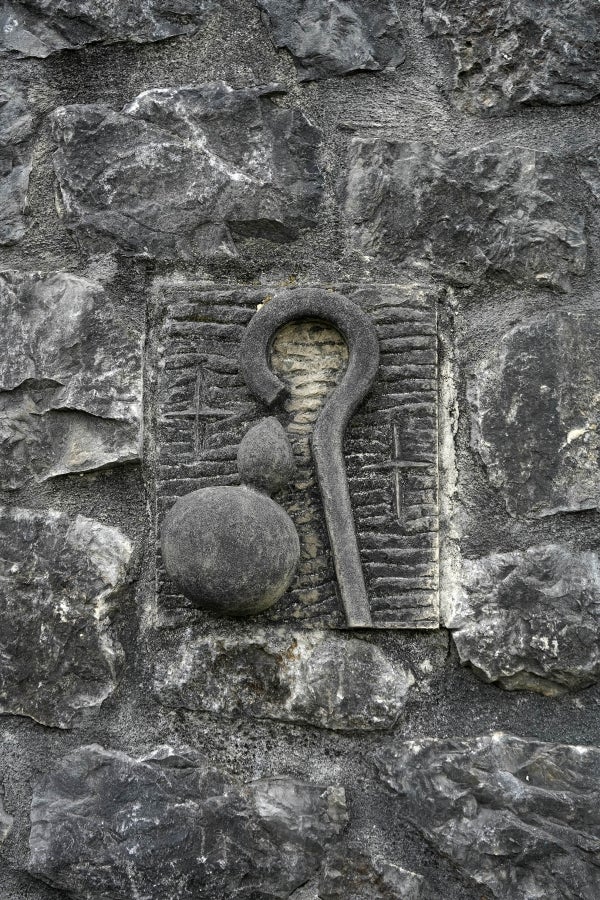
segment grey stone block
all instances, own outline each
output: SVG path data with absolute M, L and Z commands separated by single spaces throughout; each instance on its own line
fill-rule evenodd
M 330 75 L 338 75 L 363 70 L 372 71 L 398 66 L 405 60 L 405 40 L 396 0 L 257 0 L 258 5 L 264 13 L 263 17 L 270 29 L 275 47 L 288 49 L 295 59 L 299 80 L 304 81 L 317 79 Z
M 28 716 L 36 721 L 54 727 L 69 728 L 79 710 L 100 705 L 114 689 L 122 651 L 112 632 L 111 617 L 126 585 L 127 568 L 132 552 L 131 542 L 118 530 L 82 516 L 72 517 L 53 510 L 41 512 L 26 509 L 0 507 L 0 570 L 2 574 L 0 612 L 0 713 Z
M 93 745 L 76 750 L 64 759 L 57 770 L 38 783 L 32 803 L 31 872 L 79 900 L 122 900 L 133 896 L 150 900 L 206 900 L 246 898 L 288 897 L 318 870 L 328 846 L 342 830 L 347 819 L 343 789 L 276 777 L 240 785 L 193 751 L 177 751 L 167 746 L 139 759 Z
M 463 560 L 462 585 L 450 607 L 444 623 L 450 628 L 462 662 L 470 664 L 481 677 L 509 689 L 527 689 L 550 695 L 557 694 L 569 688 L 582 688 L 597 680 L 600 675 L 600 561 L 594 552 L 573 552 L 562 546 L 549 544 L 530 548 L 525 552 L 496 553 L 477 560 Z
M 434 849 L 449 857 L 469 878 L 501 900 L 529 900 L 538 896 L 550 900 L 596 900 L 600 892 L 598 779 L 600 775 L 600 749 L 528 740 L 500 733 L 465 740 L 422 738 L 379 752 L 377 762 L 380 776 L 396 795 L 403 815 L 414 823 Z
M 279 90 L 276 85 L 236 90 L 221 82 L 211 84 L 148 90 L 118 112 L 99 104 L 62 107 L 54 113 L 54 133 L 59 146 L 54 159 L 65 221 L 90 248 L 119 246 L 127 253 L 148 258 L 189 259 L 205 254 L 236 254 L 236 241 L 248 236 L 286 242 L 295 239 L 302 229 L 313 225 L 323 186 L 316 156 L 321 134 L 297 108 L 280 108 L 267 96 Z
M 454 60 L 454 85 L 457 104 L 466 111 L 480 114 L 509 112 L 523 105 L 546 104 L 558 106 L 589 101 L 600 94 L 600 10 L 595 0 L 577 0 L 567 3 L 557 3 L 552 0 L 518 0 L 508 3 L 497 0 L 424 0 L 424 20 L 431 34 L 443 37 L 449 44 Z
M 600 471 L 597 466 L 600 443 L 597 427 L 600 412 L 600 327 L 596 313 L 572 313 L 560 311 L 532 318 L 515 327 L 504 336 L 496 354 L 484 361 L 469 386 L 468 394 L 472 412 L 472 444 L 484 463 L 490 480 L 502 492 L 510 514 L 542 517 L 558 513 L 597 508 L 600 500 Z
M 100 285 L 63 272 L 43 273 L 4 272 L 0 276 L 0 310 L 4 333 L 4 351 L 0 360 L 0 485 L 13 490 L 32 480 L 43 481 L 62 474 L 92 470 L 140 459 L 141 449 L 142 393 L 141 338 L 120 320 Z
M 167 706 L 209 712 L 214 714 L 303 723 L 337 731 L 354 731 L 387 730 L 395 725 L 406 703 L 414 679 L 410 670 L 393 666 L 379 648 L 365 641 L 354 639 L 348 640 L 321 632 L 296 632 L 280 629 L 268 631 L 253 629 L 253 634 L 194 638 L 191 631 L 185 632 L 178 647 L 167 651 L 156 666 L 155 689 L 160 700 Z
M 357 845 L 352 845 L 347 848 L 336 849 L 328 858 L 319 884 L 318 895 L 319 900 L 340 900 L 346 898 L 353 900 L 418 900 L 425 896 L 423 892 L 425 882 L 423 876 L 406 870 L 378 856 L 371 858 Z
M 10 0 L 2 0 L 0 7 L 0 50 L 16 52 L 23 56 L 43 58 L 60 51 L 78 49 L 92 43 L 111 43 L 125 41 L 140 43 L 158 41 L 178 35 L 193 33 L 202 25 L 215 5 L 214 0 L 129 0 L 125 3 L 120 0 Z
M 0 845 L 3 843 L 12 829 L 13 819 L 5 810 L 1 798 L 2 792 L 0 784 Z
M 518 284 L 569 290 L 571 276 L 585 273 L 587 249 L 583 210 L 577 203 L 578 180 L 568 160 L 550 152 L 494 143 L 462 150 L 447 150 L 416 142 L 374 138 L 356 139 L 351 144 L 348 177 L 345 186 L 345 208 L 349 244 L 365 258 L 379 257 L 431 271 L 461 285 L 474 283 L 491 274 Z
M 24 235 L 27 227 L 25 217 L 29 179 L 31 168 L 31 150 L 28 140 L 32 134 L 32 117 L 25 96 L 21 90 L 7 81 L 0 89 L 0 244 L 7 245 L 17 243 Z

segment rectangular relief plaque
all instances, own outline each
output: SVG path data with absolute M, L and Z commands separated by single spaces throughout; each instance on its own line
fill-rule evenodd
M 328 394 L 342 380 L 349 352 L 342 337 L 331 325 L 310 318 L 284 324 L 272 342 L 269 365 L 288 390 L 279 410 L 269 409 L 250 392 L 240 370 L 240 346 L 250 320 L 266 303 L 275 302 L 284 289 L 239 287 L 221 289 L 195 284 L 174 284 L 161 287 L 156 337 L 156 465 L 155 476 L 157 538 L 166 514 L 178 498 L 202 487 L 240 484 L 236 463 L 238 446 L 250 427 L 268 415 L 279 417 L 293 447 L 297 470 L 291 484 L 276 498 L 294 520 L 301 544 L 300 565 L 288 590 L 273 607 L 259 615 L 261 624 L 290 624 L 307 627 L 347 628 L 310 442 L 312 431 Z M 345 285 L 318 286 L 318 290 L 336 292 L 359 306 L 376 328 L 381 359 L 371 390 L 348 423 L 343 446 L 353 518 L 373 627 L 429 629 L 439 627 L 438 533 L 438 460 L 437 293 L 422 285 Z M 161 608 L 167 613 L 192 606 L 170 582 L 163 568 L 158 539 L 157 580 Z

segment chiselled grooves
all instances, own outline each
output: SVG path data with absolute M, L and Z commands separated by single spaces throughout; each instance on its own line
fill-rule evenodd
M 342 380 L 329 397 L 317 421 L 313 434 L 312 447 L 339 587 L 347 623 L 351 627 L 370 627 L 372 622 L 358 546 L 343 454 L 343 437 L 350 418 L 373 384 L 379 364 L 379 345 L 374 326 L 358 306 L 341 295 L 321 290 L 305 290 L 280 296 L 277 301 L 264 305 L 253 318 L 242 340 L 240 359 L 241 372 L 251 391 L 268 405 L 276 403 L 286 391 L 285 385 L 271 370 L 268 363 L 270 346 L 277 329 L 291 321 L 310 317 L 333 323 L 345 338 L 349 351 L 349 363 Z

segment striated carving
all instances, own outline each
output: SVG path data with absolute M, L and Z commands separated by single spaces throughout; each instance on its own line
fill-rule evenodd
M 164 305 L 158 312 L 159 330 L 157 452 L 156 488 L 158 530 L 178 498 L 203 488 L 239 486 L 237 459 L 249 453 L 249 442 L 242 453 L 239 446 L 250 426 L 263 420 L 268 407 L 257 399 L 251 369 L 259 355 L 250 350 L 252 332 L 268 314 L 296 318 L 269 331 L 261 352 L 261 370 L 280 396 L 273 408 L 293 448 L 297 471 L 277 499 L 293 520 L 300 539 L 300 560 L 287 590 L 264 615 L 265 622 L 318 628 L 347 627 L 335 568 L 351 549 L 343 543 L 336 562 L 320 489 L 324 478 L 333 505 L 341 474 L 349 515 L 341 527 L 344 535 L 354 522 L 355 566 L 368 598 L 362 609 L 376 628 L 435 628 L 439 626 L 437 519 L 437 380 L 436 293 L 417 285 L 336 286 L 334 295 L 331 289 L 299 288 L 285 291 L 262 288 L 207 289 L 192 284 L 167 286 Z M 372 388 L 361 405 L 352 408 L 340 402 L 353 376 L 351 359 L 343 375 L 348 350 L 341 334 L 325 322 L 332 308 L 322 297 L 352 312 L 352 323 L 369 322 L 367 373 L 360 376 L 357 392 L 366 392 L 380 346 L 380 364 Z M 164 623 L 189 621 L 191 604 L 158 562 L 160 613 Z M 208 424 L 202 442 L 197 439 L 198 373 L 202 373 L 201 409 Z M 334 415 L 333 432 L 338 442 L 337 473 L 329 469 L 332 425 L 327 416 Z M 254 451 L 265 465 L 265 442 L 257 440 Z M 269 454 L 282 456 L 271 441 Z M 350 423 L 341 448 L 341 436 L 351 415 Z M 256 486 L 245 470 L 242 478 Z M 320 451 L 323 462 L 315 466 Z
M 358 546 L 343 454 L 343 437 L 350 418 L 373 384 L 379 364 L 379 347 L 375 329 L 360 307 L 338 294 L 306 289 L 300 295 L 291 293 L 263 307 L 253 318 L 243 338 L 240 357 L 242 374 L 253 393 L 271 407 L 286 393 L 286 385 L 269 369 L 268 360 L 270 346 L 277 330 L 290 321 L 305 318 L 324 319 L 337 326 L 348 343 L 349 363 L 344 376 L 328 399 L 315 425 L 312 441 L 312 447 L 337 577 L 347 624 L 351 627 L 370 627 L 372 622 Z

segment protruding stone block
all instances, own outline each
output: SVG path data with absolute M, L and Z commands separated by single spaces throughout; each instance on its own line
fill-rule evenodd
M 161 701 L 168 706 L 231 716 L 241 715 L 253 718 L 302 723 L 338 731 L 363 731 L 392 729 L 401 714 L 415 679 L 409 669 L 393 666 L 381 650 L 368 642 L 319 632 L 259 631 L 250 635 L 196 638 L 186 631 L 178 649 L 167 652 L 157 665 L 155 680 L 156 691 Z
M 450 628 L 462 662 L 470 664 L 481 677 L 509 689 L 528 689 L 551 695 L 569 689 L 586 687 L 600 677 L 600 560 L 595 552 L 572 552 L 563 546 L 549 544 L 531 548 L 525 552 L 498 553 L 476 560 L 463 560 L 462 586 L 450 607 L 445 623 Z
M 585 272 L 587 250 L 583 209 L 576 198 L 582 188 L 569 160 L 552 153 L 523 147 L 492 143 L 463 150 L 448 150 L 421 143 L 388 139 L 356 139 L 351 144 L 348 178 L 345 189 L 345 207 L 350 245 L 365 257 L 379 257 L 435 272 L 461 285 L 475 283 L 492 274 L 513 283 L 568 290 L 571 277 Z
M 112 632 L 111 617 L 126 585 L 127 568 L 132 552 L 131 542 L 120 531 L 83 516 L 72 517 L 56 511 L 39 512 L 26 509 L 0 507 L 0 713 L 27 716 L 47 726 L 69 728 L 79 710 L 100 705 L 114 690 L 122 651 Z
M 5 810 L 1 798 L 2 794 L 0 788 L 0 845 L 2 844 L 12 829 L 13 819 Z
M 0 89 L 0 245 L 14 244 L 22 238 L 26 230 L 25 216 L 31 164 L 31 150 L 28 141 L 32 133 L 32 117 L 25 97 L 21 90 L 6 81 Z
M 502 492 L 510 514 L 542 517 L 559 513 L 598 508 L 600 500 L 600 470 L 598 466 L 600 403 L 600 326 L 596 312 L 572 313 L 561 311 L 529 319 L 511 330 L 500 340 L 497 352 L 482 363 L 469 388 L 472 411 L 472 444 L 484 463 L 490 480 Z
M 431 34 L 445 38 L 450 46 L 454 61 L 454 88 L 458 105 L 466 111 L 481 114 L 510 112 L 522 106 L 579 104 L 593 99 L 600 94 L 600 11 L 595 0 L 577 0 L 567 3 L 557 3 L 552 0 L 519 0 L 509 3 L 498 0 L 424 0 L 424 20 Z
M 339 75 L 362 70 L 372 71 L 399 66 L 405 60 L 405 41 L 397 3 L 393 0 L 256 0 L 264 13 L 263 17 L 270 29 L 275 47 L 288 49 L 295 59 L 299 80 L 304 81 L 313 80 L 330 75 Z
M 118 112 L 99 104 L 62 107 L 54 115 L 54 132 L 59 148 L 54 157 L 64 219 L 90 249 L 120 246 L 125 253 L 148 258 L 189 259 L 203 255 L 236 254 L 236 242 L 246 236 L 286 242 L 295 239 L 301 230 L 314 224 L 323 184 L 316 157 L 321 134 L 297 108 L 279 108 L 268 96 L 281 90 L 277 85 L 235 90 L 222 82 L 201 85 L 147 90 Z
M 343 788 L 324 786 L 283 777 L 238 784 L 193 751 L 177 751 L 167 746 L 139 759 L 93 745 L 76 750 L 37 786 L 32 803 L 31 872 L 78 900 L 121 900 L 125 897 L 142 897 L 146 900 L 210 900 L 217 898 L 288 897 L 317 872 L 330 843 L 339 835 L 347 820 Z
M 328 857 L 319 885 L 318 894 L 319 900 L 339 900 L 345 898 L 356 900 L 418 900 L 425 896 L 424 889 L 425 882 L 423 876 L 406 870 L 378 856 L 372 859 L 357 844 L 346 848 L 341 848 Z
M 422 738 L 378 752 L 377 764 L 381 777 L 396 795 L 402 815 L 412 821 L 436 850 L 449 857 L 459 869 L 498 900 L 525 900 L 539 896 L 547 900 L 596 900 L 600 891 L 600 869 L 598 865 L 598 841 L 600 834 L 600 806 L 598 802 L 598 780 L 600 776 L 600 748 L 528 740 L 500 733 L 463 740 Z
M 139 460 L 141 454 L 142 388 L 141 336 L 120 320 L 104 290 L 97 284 L 64 272 L 48 273 L 5 272 L 0 275 L 0 311 L 4 333 L 4 350 L 0 362 L 0 484 L 7 489 L 17 488 L 32 480 L 43 481 L 59 475 L 103 468 L 116 464 Z
M 3 0 L 0 10 L 0 50 L 16 52 L 23 56 L 43 58 L 60 51 L 78 49 L 96 42 L 110 43 L 129 41 L 137 43 L 152 42 L 194 32 L 202 25 L 215 5 L 213 0 L 90 0 Z

